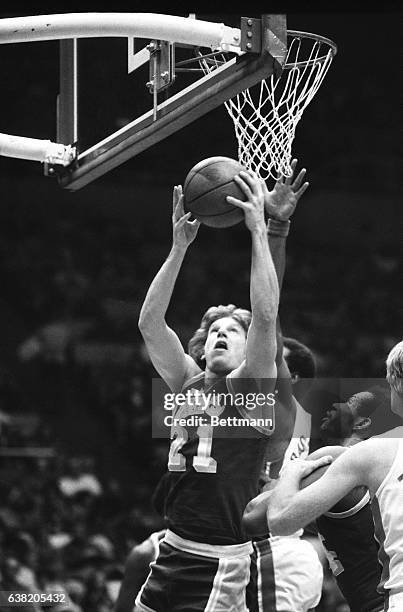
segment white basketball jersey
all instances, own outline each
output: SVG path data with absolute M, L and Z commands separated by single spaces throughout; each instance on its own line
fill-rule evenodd
M 296 413 L 293 436 L 284 455 L 283 464 L 284 466 L 289 461 L 296 458 L 300 458 L 305 459 L 309 453 L 309 449 L 311 430 L 311 422 L 312 418 L 310 414 L 304 410 L 297 400 L 293 397 L 296 407 Z
M 403 439 L 399 439 L 396 456 L 388 473 L 378 489 L 372 501 L 372 508 L 374 519 L 376 537 L 380 545 L 379 556 L 383 569 L 380 587 L 393 592 L 403 592 Z

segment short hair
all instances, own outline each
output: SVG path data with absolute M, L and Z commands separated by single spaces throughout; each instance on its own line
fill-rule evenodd
M 386 361 L 386 372 L 387 370 L 386 378 L 390 386 L 399 394 L 403 395 L 403 339 L 393 347 L 390 351 Z
M 283 337 L 283 346 L 287 348 L 290 352 L 286 360 L 291 374 L 297 374 L 300 378 L 313 379 L 316 374 L 316 362 L 312 351 L 304 344 L 293 338 L 287 337 Z
M 203 316 L 199 327 L 190 340 L 188 344 L 188 353 L 200 367 L 204 367 L 202 357 L 209 329 L 212 323 L 217 320 L 226 317 L 231 317 L 240 324 L 247 334 L 251 322 L 252 316 L 251 312 L 248 310 L 239 308 L 232 304 L 224 306 L 225 305 L 213 306 L 208 309 Z
M 347 401 L 347 404 L 352 412 L 356 417 L 368 417 L 374 412 L 381 402 L 381 397 L 373 392 L 371 391 L 362 391 L 354 394 L 349 397 Z

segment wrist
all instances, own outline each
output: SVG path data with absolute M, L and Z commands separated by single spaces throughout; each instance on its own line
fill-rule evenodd
M 266 227 L 264 219 L 261 220 L 263 221 L 256 223 L 253 228 L 250 228 L 251 233 L 253 233 L 260 236 L 260 235 L 263 236 L 266 234 Z
M 267 234 L 271 236 L 275 236 L 282 237 L 286 238 L 288 236 L 291 222 L 288 220 L 283 221 L 272 217 L 269 217 L 267 224 Z
M 286 479 L 288 483 L 298 483 L 302 478 L 302 476 L 296 465 L 294 465 L 294 460 L 285 464 L 281 470 L 279 476 L 280 480 L 284 480 Z
M 182 244 L 178 244 L 174 242 L 171 249 L 171 254 L 174 256 L 184 256 L 187 250 L 188 246 L 189 245 Z

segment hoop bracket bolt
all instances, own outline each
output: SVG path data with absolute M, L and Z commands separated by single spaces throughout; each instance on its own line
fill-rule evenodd
M 146 86 L 149 90 L 151 94 L 158 93 L 171 85 L 175 79 L 175 63 L 174 44 L 166 41 L 154 40 L 156 41 L 151 41 L 147 48 L 150 54 L 149 80 L 147 81 Z
M 257 18 L 253 18 L 241 17 L 241 50 L 244 51 L 256 53 L 261 53 L 262 41 L 262 35 L 261 31 L 262 29 L 261 20 Z

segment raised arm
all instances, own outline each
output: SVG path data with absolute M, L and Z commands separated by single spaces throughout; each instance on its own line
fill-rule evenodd
M 252 319 L 247 338 L 245 363 L 233 373 L 234 377 L 245 378 L 252 377 L 256 379 L 270 378 L 275 380 L 277 371 L 275 362 L 276 350 L 276 322 L 279 300 L 279 289 L 277 277 L 267 240 L 264 213 L 264 184 L 253 172 L 242 172 L 235 179 L 245 195 L 246 201 L 227 196 L 228 202 L 241 208 L 245 215 L 245 223 L 251 235 L 251 261 L 250 296 Z
M 181 186 L 175 186 L 173 193 L 173 212 L 172 216 L 173 232 L 172 248 L 166 260 L 154 279 L 148 291 L 141 310 L 139 320 L 139 327 L 154 367 L 168 385 L 172 391 L 176 392 L 180 390 L 186 379 L 201 371 L 191 357 L 185 353 L 184 349 L 177 335 L 167 324 L 165 318 L 178 274 L 188 247 L 195 239 L 199 225 L 198 221 L 189 221 L 190 213 L 184 214 L 182 190 Z
M 286 264 L 286 244 L 290 226 L 290 218 L 295 212 L 298 201 L 306 190 L 309 184 L 303 181 L 305 176 L 305 169 L 301 169 L 295 179 L 294 175 L 296 170 L 297 160 L 295 159 L 291 162 L 292 174 L 289 178 L 280 177 L 270 192 L 264 184 L 265 210 L 268 217 L 267 232 L 269 246 L 278 280 L 281 300 L 281 292 Z M 286 361 L 283 356 L 283 337 L 280 322 L 280 317 L 278 313 L 276 325 L 277 353 L 276 351 L 277 381 L 276 385 L 278 404 L 282 409 L 276 411 L 276 429 L 272 439 L 272 443 L 268 449 L 268 459 L 272 464 L 270 470 L 271 475 L 275 475 L 276 465 L 281 465 L 283 456 L 290 442 L 296 418 L 296 408 L 290 374 Z M 275 460 L 273 461 L 273 457 L 281 457 L 281 461 Z
M 282 288 L 286 263 L 286 243 L 290 225 L 290 218 L 294 214 L 298 201 L 309 186 L 309 182 L 303 182 L 306 171 L 303 167 L 294 180 L 294 175 L 297 163 L 297 159 L 293 159 L 291 164 L 292 174 L 289 178 L 280 177 L 275 184 L 272 191 L 268 191 L 266 185 L 264 185 L 265 204 L 265 210 L 268 216 L 267 231 L 269 246 L 278 280 L 280 293 Z M 277 319 L 277 350 L 276 361 L 278 369 L 278 378 L 285 378 L 289 375 L 287 367 L 283 359 L 283 351 L 282 336 L 279 317 Z
M 290 225 L 290 218 L 294 213 L 299 200 L 310 184 L 303 181 L 306 172 L 305 168 L 301 169 L 296 178 L 294 180 L 294 175 L 297 163 L 297 159 L 293 159 L 291 165 L 292 175 L 286 179 L 282 177 L 278 179 L 272 191 L 269 192 L 264 185 L 265 199 L 265 208 L 268 218 L 267 229 L 269 245 L 274 265 L 277 275 L 280 291 L 281 291 L 284 275 L 286 258 L 285 257 L 285 247 Z

